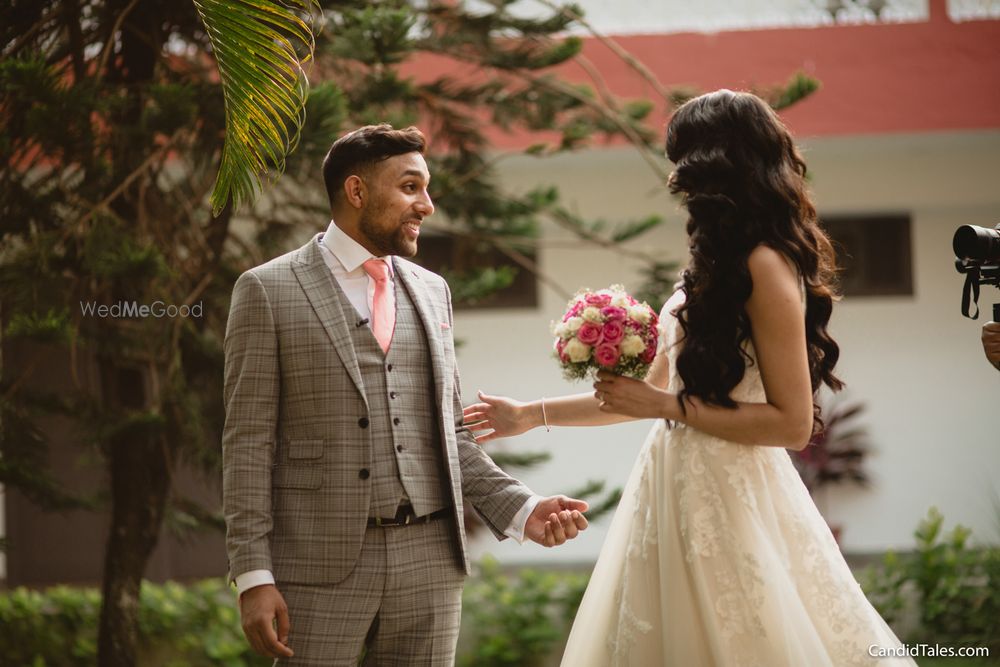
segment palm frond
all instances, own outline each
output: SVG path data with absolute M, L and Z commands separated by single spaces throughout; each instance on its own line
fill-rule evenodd
M 261 191 L 264 178 L 273 173 L 279 174 L 283 171 L 286 157 L 296 146 L 305 118 L 305 105 L 308 94 L 308 82 L 303 65 L 314 56 L 315 42 L 312 26 L 321 12 L 318 0 L 193 0 L 215 51 L 224 94 L 227 129 L 219 171 L 211 197 L 213 212 L 217 216 L 231 198 L 234 207 L 253 201 Z

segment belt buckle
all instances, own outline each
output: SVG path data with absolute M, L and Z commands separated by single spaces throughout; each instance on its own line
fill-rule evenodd
M 381 517 L 376 515 L 375 520 L 375 524 L 378 528 L 383 526 L 383 522 Z

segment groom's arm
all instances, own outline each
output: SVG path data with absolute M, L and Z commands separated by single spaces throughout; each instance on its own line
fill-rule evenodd
M 280 393 L 280 371 L 276 328 L 266 290 L 255 273 L 247 272 L 235 284 L 225 340 L 225 372 L 224 395 L 226 418 L 222 441 L 223 451 L 223 506 L 227 530 L 227 548 L 231 579 L 252 571 L 271 571 L 270 537 L 272 529 L 271 500 L 271 475 Z
M 513 537 L 519 541 L 523 540 L 525 522 L 541 498 L 523 484 L 499 468 L 475 440 L 468 428 L 463 425 L 460 379 L 456 368 L 454 380 L 454 397 L 455 430 L 461 470 L 463 498 L 472 505 L 475 510 L 498 539 Z
M 463 494 L 497 538 L 511 537 L 522 543 L 527 538 L 546 547 L 556 546 L 576 537 L 589 524 L 582 513 L 587 509 L 587 502 L 562 496 L 543 497 L 533 494 L 521 483 L 500 470 L 463 425 L 460 380 L 456 369 L 454 384 L 454 414 L 458 416 L 455 427 L 462 470 Z
M 509 536 L 522 540 L 525 520 L 540 498 L 523 484 L 499 468 L 477 442 L 471 432 L 464 424 L 460 377 L 456 360 L 454 356 L 445 360 L 455 370 L 451 400 L 455 434 L 461 471 L 463 499 L 470 504 L 494 535 L 501 540 Z M 453 332 L 453 315 L 450 291 L 444 278 L 439 278 L 446 299 L 448 323 Z

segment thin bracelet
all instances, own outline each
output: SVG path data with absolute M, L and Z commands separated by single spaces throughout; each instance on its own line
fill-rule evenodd
M 541 408 L 543 419 L 543 424 L 547 432 L 551 432 L 551 428 L 548 423 L 547 418 L 545 407 L 545 399 L 543 396 L 541 399 Z

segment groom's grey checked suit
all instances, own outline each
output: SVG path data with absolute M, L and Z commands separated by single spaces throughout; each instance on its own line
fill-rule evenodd
M 498 469 L 462 425 L 462 409 L 452 334 L 452 312 L 448 287 L 441 277 L 398 257 L 392 257 L 397 326 L 389 350 L 384 353 L 324 263 L 318 235 L 302 247 L 243 274 L 235 285 L 226 336 L 224 463 L 224 507 L 231 578 L 255 570 L 270 570 L 290 605 L 292 649 L 311 642 L 329 656 L 343 649 L 327 633 L 324 596 L 338 590 L 332 605 L 362 625 L 379 610 L 366 586 L 393 586 L 393 562 L 405 567 L 425 561 L 457 586 L 446 604 L 459 604 L 462 577 L 470 570 L 462 512 L 467 499 L 498 538 L 532 494 L 527 488 Z M 392 517 L 400 503 L 410 504 L 418 517 L 446 509 L 447 518 L 424 524 L 393 528 L 369 528 L 369 517 Z M 426 573 L 403 574 L 398 585 L 415 585 L 403 596 L 415 615 L 428 605 L 443 604 L 428 584 L 426 600 L 421 592 Z M 439 648 L 415 642 L 412 656 L 383 656 L 407 664 L 436 664 Z M 426 628 L 427 633 L 448 633 L 452 646 L 457 627 Z M 341 664 L 330 656 L 314 664 Z

